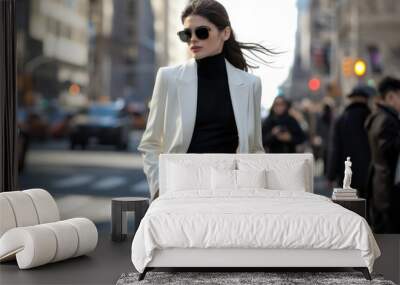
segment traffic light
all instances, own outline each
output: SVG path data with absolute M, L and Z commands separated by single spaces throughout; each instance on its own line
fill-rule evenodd
M 353 75 L 354 74 L 354 70 L 353 65 L 354 67 L 354 61 L 353 59 L 349 57 L 345 57 L 342 61 L 342 71 L 344 76 L 349 77 Z
M 354 66 L 354 73 L 359 77 L 365 75 L 367 68 L 366 62 L 364 60 L 360 59 L 359 59 L 355 61 Z
M 316 92 L 314 91 L 318 91 L 321 85 L 320 79 L 319 79 L 315 77 L 313 78 L 311 78 L 308 83 L 308 86 L 310 90 Z
M 345 57 L 342 61 L 342 71 L 344 76 L 346 77 L 350 77 L 355 75 L 359 77 L 361 77 L 365 75 L 367 70 L 367 66 L 366 62 L 362 59 L 356 59 L 356 60 L 350 57 Z

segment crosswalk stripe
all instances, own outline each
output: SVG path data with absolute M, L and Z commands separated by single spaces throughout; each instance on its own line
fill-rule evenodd
M 90 182 L 94 180 L 94 176 L 92 175 L 74 175 L 74 176 L 61 179 L 58 180 L 52 183 L 52 186 L 56 188 L 64 188 L 75 187 L 90 183 Z
M 97 181 L 93 184 L 91 186 L 92 189 L 97 190 L 105 191 L 112 190 L 125 184 L 127 184 L 128 180 L 126 177 L 120 176 L 112 176 L 104 178 L 103 178 Z

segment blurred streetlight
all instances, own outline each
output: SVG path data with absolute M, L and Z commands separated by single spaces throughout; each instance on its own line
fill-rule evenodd
M 366 62 L 363 60 L 362 59 L 358 59 L 354 64 L 354 73 L 359 77 L 365 75 L 367 68 Z

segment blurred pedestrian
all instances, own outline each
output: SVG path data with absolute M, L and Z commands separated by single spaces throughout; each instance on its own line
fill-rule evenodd
M 288 113 L 292 103 L 282 95 L 275 97 L 269 116 L 265 120 L 262 127 L 263 141 L 263 145 L 267 152 L 274 153 L 296 153 L 296 146 L 304 142 L 306 138 L 305 134 L 296 119 Z
M 376 111 L 378 107 L 378 103 L 382 102 L 382 98 L 376 89 L 372 87 L 370 87 L 372 91 L 373 89 L 374 91 L 374 96 L 372 97 L 371 104 L 371 110 L 372 112 Z
M 344 176 L 344 162 L 347 157 L 351 157 L 353 172 L 351 187 L 357 189 L 360 197 L 366 197 L 366 192 L 368 169 L 370 161 L 370 151 L 367 132 L 364 127 L 365 121 L 371 112 L 368 103 L 369 99 L 373 95 L 367 87 L 363 85 L 359 85 L 352 90 L 348 97 L 349 103 L 340 116 L 338 116 L 334 123 L 331 134 L 330 145 L 328 157 L 327 179 L 332 185 L 336 180 L 336 184 L 341 188 Z
M 323 104 L 321 113 L 317 117 L 315 136 L 312 139 L 312 143 L 311 143 L 315 159 L 316 160 L 322 157 L 324 169 L 323 170 L 323 174 L 326 175 L 327 173 L 328 156 L 328 152 L 330 145 L 330 134 L 333 123 L 334 118 L 333 103 L 330 103 L 327 99 Z
M 392 77 L 385 77 L 380 83 L 378 87 L 381 99 L 377 104 L 377 108 L 370 116 L 367 120 L 365 126 L 368 131 L 368 136 L 372 154 L 372 158 L 368 181 L 369 217 L 372 228 L 375 233 L 400 233 L 400 185 L 395 183 L 396 174 L 396 169 L 399 161 L 400 145 L 400 123 L 399 119 L 400 107 L 400 80 Z
M 300 124 L 305 135 L 307 143 L 304 144 L 308 152 L 314 152 L 313 145 L 313 141 L 316 135 L 317 118 L 318 110 L 318 105 L 314 102 L 312 101 L 308 98 L 303 98 L 300 103 L 300 111 L 303 115 L 304 121 L 302 122 L 298 121 Z
M 25 122 L 23 122 L 17 121 L 17 147 L 18 167 L 18 174 L 22 174 L 25 168 L 26 164 L 26 158 L 30 143 L 30 135 L 27 129 Z

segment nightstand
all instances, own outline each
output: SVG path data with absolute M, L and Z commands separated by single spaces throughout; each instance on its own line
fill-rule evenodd
M 142 218 L 143 218 L 149 206 L 149 199 L 142 197 L 120 197 L 118 198 L 112 198 L 111 209 L 112 207 L 111 218 L 112 216 L 111 231 L 112 241 L 122 241 L 126 239 L 128 233 L 127 230 L 127 212 L 131 211 L 135 212 L 135 230 L 134 235 L 138 228 Z
M 366 218 L 366 200 L 362 198 L 359 198 L 355 199 L 346 199 L 348 200 L 342 199 L 332 199 L 333 202 L 338 204 L 345 208 L 350 210 L 358 214 L 364 218 Z

